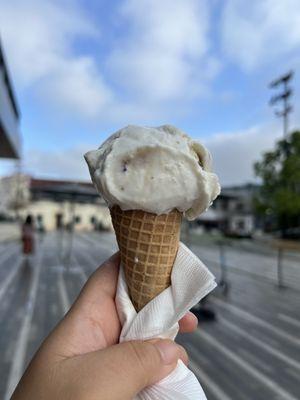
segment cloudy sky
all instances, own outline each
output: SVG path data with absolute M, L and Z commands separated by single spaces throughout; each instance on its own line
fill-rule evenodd
M 296 73 L 293 83 L 295 92 L 293 99 L 295 111 L 291 117 L 291 128 L 300 126 L 300 0 L 145 0 L 0 0 L 0 34 L 22 116 L 21 129 L 23 139 L 24 171 L 38 176 L 79 179 L 88 179 L 88 174 L 82 156 L 85 151 L 95 148 L 110 134 L 119 128 L 130 123 L 154 126 L 170 122 L 206 144 L 213 154 L 215 167 L 224 185 L 253 181 L 252 165 L 264 150 L 271 148 L 282 133 L 282 125 L 268 105 L 270 95 L 269 82 L 283 72 L 294 69 Z M 0 174 L 13 172 L 13 163 L 0 160 Z

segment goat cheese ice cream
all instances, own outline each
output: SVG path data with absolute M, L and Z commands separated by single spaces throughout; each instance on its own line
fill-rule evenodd
M 123 210 L 141 210 L 159 215 L 167 213 L 174 209 L 184 213 L 187 219 L 192 220 L 207 209 L 220 192 L 220 187 L 217 175 L 212 172 L 212 160 L 209 151 L 199 142 L 191 139 L 188 135 L 173 126 L 167 125 L 156 127 L 143 127 L 130 125 L 113 134 L 97 150 L 89 151 L 85 156 L 94 185 L 110 207 L 117 205 Z

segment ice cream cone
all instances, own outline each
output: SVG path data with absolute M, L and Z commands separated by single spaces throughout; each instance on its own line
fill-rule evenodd
M 182 215 L 179 211 L 174 210 L 167 214 L 158 215 L 139 210 L 122 211 L 117 205 L 111 208 L 112 221 L 121 255 L 121 259 L 125 274 L 126 281 L 128 286 L 129 294 L 136 311 L 140 311 L 146 304 L 170 285 L 171 272 L 178 248 Z

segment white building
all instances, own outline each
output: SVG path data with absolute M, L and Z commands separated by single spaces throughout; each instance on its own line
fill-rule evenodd
M 108 229 L 112 228 L 109 210 L 105 203 L 98 194 L 91 183 L 40 179 L 35 179 L 25 175 L 15 175 L 0 179 L 0 213 L 11 218 L 21 217 L 24 220 L 29 213 L 33 216 L 38 227 L 42 227 L 47 231 L 59 228 L 74 228 L 77 230 Z

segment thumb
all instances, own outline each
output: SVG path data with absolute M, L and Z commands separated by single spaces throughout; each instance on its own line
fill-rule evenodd
M 183 347 L 168 339 L 158 339 L 147 341 L 134 341 L 126 342 L 83 356 L 88 358 L 88 371 L 98 371 L 98 393 L 103 394 L 103 398 L 110 398 L 116 400 L 132 399 L 136 394 L 146 387 L 162 379 L 172 372 L 180 358 L 186 364 L 188 360 L 187 354 Z

